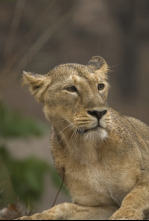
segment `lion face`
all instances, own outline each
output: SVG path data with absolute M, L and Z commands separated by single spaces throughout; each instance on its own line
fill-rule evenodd
M 106 131 L 108 115 L 108 111 L 107 100 L 109 85 L 107 81 L 107 74 L 108 66 L 102 58 L 98 57 L 93 57 L 87 66 L 76 64 L 66 64 L 58 66 L 51 71 L 46 75 L 33 75 L 30 73 L 24 73 L 24 83 L 30 84 L 30 90 L 37 100 L 44 103 L 44 111 L 47 118 L 57 129 L 67 133 L 74 132 L 78 135 L 86 137 L 86 136 L 95 134 L 99 135 L 100 134 L 102 138 L 105 138 L 107 134 Z

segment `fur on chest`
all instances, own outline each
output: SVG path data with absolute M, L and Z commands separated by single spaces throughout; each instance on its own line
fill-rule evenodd
M 78 203 L 86 205 L 97 205 L 109 203 L 111 201 L 115 201 L 119 206 L 125 196 L 134 186 L 136 182 L 137 177 L 139 174 L 139 167 L 138 169 L 134 158 L 128 158 L 126 154 L 126 156 L 122 157 L 121 153 L 107 150 L 107 146 L 104 146 L 101 148 L 95 145 L 94 146 L 90 145 L 75 146 L 77 147 L 71 149 L 71 153 L 66 149 L 55 149 L 54 156 L 57 169 L 58 168 L 65 167 L 65 182 L 69 190 L 73 200 Z
M 88 165 L 80 165 L 76 163 L 72 158 L 71 160 L 71 164 L 68 160 L 65 168 L 65 172 L 66 184 L 72 196 L 73 200 L 83 204 L 87 202 L 87 205 L 94 204 L 96 205 L 114 203 L 114 202 L 118 205 L 120 205 L 123 199 L 131 190 L 134 186 L 136 182 L 136 176 L 137 178 L 136 170 L 131 169 L 127 168 L 127 165 L 122 165 L 117 168 L 110 165 L 104 166 L 99 163 Z

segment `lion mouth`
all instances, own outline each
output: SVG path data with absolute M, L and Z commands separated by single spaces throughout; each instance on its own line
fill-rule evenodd
M 99 126 L 97 126 L 92 128 L 86 129 L 78 129 L 77 132 L 81 135 L 85 134 L 91 131 L 95 131 L 99 128 L 101 127 Z

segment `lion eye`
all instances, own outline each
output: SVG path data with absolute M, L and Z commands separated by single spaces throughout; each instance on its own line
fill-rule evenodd
M 102 83 L 100 84 L 98 84 L 98 90 L 100 90 L 100 91 L 104 89 L 105 87 L 106 86 Z
M 77 88 L 74 86 L 69 86 L 71 87 L 67 87 L 64 89 L 70 92 L 77 92 Z

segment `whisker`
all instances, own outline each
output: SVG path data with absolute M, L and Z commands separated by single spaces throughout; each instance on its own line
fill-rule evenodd
M 69 147 L 71 144 L 74 145 L 73 140 L 74 136 L 76 132 L 75 130 L 74 130 L 69 141 Z
M 80 137 L 78 133 L 77 134 L 77 130 L 75 130 L 75 131 L 72 142 L 74 147 L 76 143 L 76 140 L 78 143 L 78 137 L 80 140 Z
M 59 132 L 60 134 L 64 132 L 67 128 L 72 127 L 72 123 L 68 125 L 64 128 L 62 128 L 64 129 Z
M 60 142 L 65 139 L 65 138 L 70 131 L 75 128 L 73 124 L 74 123 L 70 123 L 70 124 L 66 126 L 63 130 L 59 132 L 59 134 L 61 137 L 60 141 L 58 142 Z

